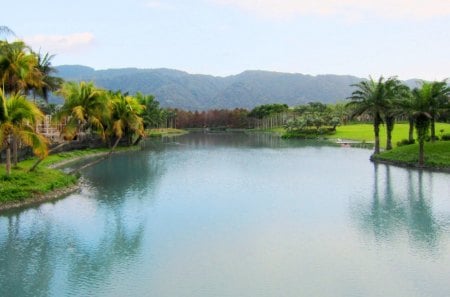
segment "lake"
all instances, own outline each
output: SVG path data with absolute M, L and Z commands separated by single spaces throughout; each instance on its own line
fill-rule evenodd
M 82 187 L 79 191 L 63 199 L 38 206 L 5 213 L 0 216 L 0 296 L 98 296 L 215 297 L 380 296 L 449 296 L 450 287 L 450 175 L 373 164 L 369 160 L 370 150 L 335 146 L 325 142 L 284 140 L 269 134 L 218 133 L 214 134 L 193 133 L 179 137 L 148 140 L 140 151 L 120 154 L 82 171 Z

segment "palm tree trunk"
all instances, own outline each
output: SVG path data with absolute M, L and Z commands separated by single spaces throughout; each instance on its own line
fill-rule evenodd
M 44 159 L 45 158 L 39 158 L 33 165 L 29 170 L 29 172 L 33 172 L 37 167 Z M 50 150 L 49 149 L 49 154 L 59 149 L 67 144 L 67 142 L 64 142 L 58 145 L 54 148 Z
M 413 143 L 414 139 L 414 118 L 411 116 L 410 115 L 408 119 L 409 123 L 409 135 L 408 139 L 410 143 Z
M 121 137 L 118 137 L 115 142 L 108 155 L 109 156 L 111 156 L 114 150 L 120 141 L 121 139 Z
M 9 175 L 10 175 L 11 171 L 11 150 L 10 145 L 8 142 L 6 149 L 6 174 Z
M 386 118 L 386 129 L 387 139 L 386 150 L 391 150 L 392 148 L 392 132 L 394 127 L 394 123 L 395 121 L 394 117 L 388 116 Z
M 379 131 L 379 127 L 381 123 L 381 119 L 379 114 L 377 113 L 374 117 L 374 133 L 375 137 L 374 150 L 374 155 L 379 154 L 380 152 L 380 144 Z
M 18 143 L 17 138 L 13 135 L 11 139 L 12 140 L 13 154 L 13 166 L 16 167 L 17 167 L 18 161 Z
M 435 119 L 434 114 L 431 119 L 431 142 L 434 142 L 436 140 L 435 129 Z
M 420 140 L 419 143 L 419 156 L 418 163 L 419 167 L 423 167 L 424 165 L 424 140 Z

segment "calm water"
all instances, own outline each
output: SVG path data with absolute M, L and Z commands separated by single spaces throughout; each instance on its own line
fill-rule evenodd
M 192 134 L 163 142 L 149 142 L 142 151 L 118 155 L 83 172 L 84 184 L 81 191 L 59 201 L 0 215 L 0 296 L 101 296 L 212 297 L 369 296 L 450 296 L 450 174 L 419 172 L 381 165 L 375 166 L 369 161 L 370 150 L 337 147 L 294 141 L 289 142 L 267 135 Z

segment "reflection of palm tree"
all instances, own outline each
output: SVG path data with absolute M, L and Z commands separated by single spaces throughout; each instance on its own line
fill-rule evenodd
M 91 284 L 97 287 L 106 281 L 115 266 L 125 264 L 133 259 L 138 253 L 142 243 L 144 226 L 142 221 L 132 228 L 126 224 L 124 215 L 119 210 L 115 209 L 107 214 L 103 235 L 98 244 L 80 239 L 78 235 L 71 227 L 65 228 L 51 221 L 33 219 L 30 223 L 29 213 L 19 213 L 8 217 L 8 229 L 0 234 L 0 296 L 47 296 L 51 295 L 55 281 L 67 281 L 71 290 L 79 292 L 81 283 L 87 290 L 91 289 Z M 22 215 L 26 217 L 25 223 L 21 222 Z
M 399 221 L 403 220 L 405 216 L 405 212 L 400 203 L 395 200 L 393 190 L 392 191 L 390 172 L 389 166 L 385 166 L 386 170 L 386 174 L 384 199 L 380 199 L 379 186 L 379 165 L 374 163 L 374 181 L 373 200 L 371 206 L 370 212 L 364 215 L 366 222 L 365 226 L 371 226 L 377 238 L 384 238 L 393 234 L 399 225 Z
M 74 249 L 77 252 L 70 254 L 70 264 L 68 278 L 71 288 L 77 288 L 82 283 L 89 292 L 91 286 L 98 287 L 100 282 L 106 281 L 116 265 L 120 263 L 126 262 L 136 256 L 142 243 L 142 239 L 144 232 L 143 224 L 138 225 L 136 229 L 131 232 L 127 231 L 125 227 L 124 220 L 116 214 L 114 214 L 114 220 L 115 224 L 109 224 L 108 227 L 114 228 L 114 230 L 105 230 L 104 236 L 99 243 L 93 248 L 88 245 L 80 243 L 76 243 Z
M 434 217 L 431 206 L 425 197 L 423 186 L 423 171 L 418 171 L 418 189 L 417 193 L 413 190 L 411 178 L 409 177 L 410 189 L 412 189 L 409 193 L 408 197 L 410 210 L 409 227 L 416 242 L 423 242 L 430 246 L 436 246 L 440 229 L 439 225 Z
M 24 231 L 21 225 L 20 215 L 8 217 L 8 226 L 7 235 L 4 241 L 1 241 L 0 248 L 0 288 L 0 296 L 48 296 L 53 275 L 52 266 L 53 251 L 49 234 L 52 227 L 50 224 L 44 224 L 40 230 L 32 229 L 27 236 L 23 236 Z
M 358 210 L 357 219 L 362 221 L 362 225 L 364 229 L 373 231 L 374 235 L 379 241 L 393 236 L 400 230 L 406 228 L 408 234 L 412 236 L 412 242 L 417 243 L 424 244 L 429 248 L 433 248 L 437 246 L 439 233 L 441 228 L 438 221 L 434 217 L 432 209 L 429 202 L 426 198 L 422 178 L 423 173 L 419 173 L 417 191 L 414 187 L 415 182 L 412 177 L 412 172 L 408 171 L 407 194 L 407 201 L 399 201 L 398 197 L 393 190 L 393 180 L 391 175 L 389 166 L 386 166 L 386 175 L 384 196 L 380 193 L 379 186 L 379 165 L 374 164 L 374 184 L 372 202 L 366 209 Z

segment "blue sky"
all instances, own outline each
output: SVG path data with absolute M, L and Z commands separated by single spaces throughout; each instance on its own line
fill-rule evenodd
M 41 0 L 37 1 L 10 1 L 1 5 L 3 13 L 0 25 L 6 25 L 35 49 L 57 54 L 53 61 L 55 65 L 70 64 L 82 64 L 98 69 L 126 67 L 153 68 L 172 68 L 189 72 L 222 76 L 237 74 L 245 70 L 265 70 L 309 74 L 349 74 L 363 77 L 382 75 L 386 76 L 397 75 L 402 79 L 417 78 L 432 80 L 450 77 L 450 0 L 288 0 L 135 0 L 123 1 L 87 0 L 67 1 Z

